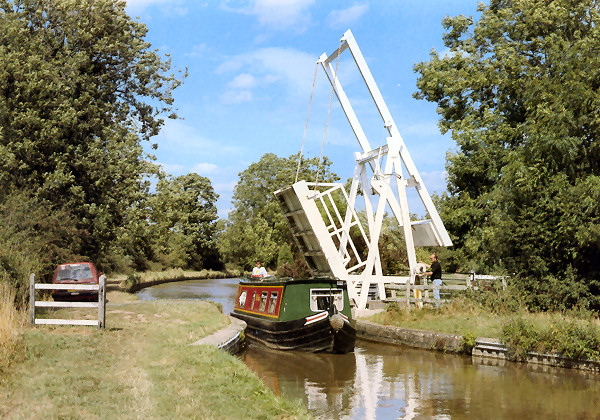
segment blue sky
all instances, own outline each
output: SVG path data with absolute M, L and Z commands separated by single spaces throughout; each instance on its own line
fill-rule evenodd
M 287 157 L 301 148 L 316 61 L 322 53 L 331 54 L 339 45 L 339 40 L 346 30 L 351 29 L 415 163 L 429 191 L 441 193 L 445 190 L 445 155 L 454 145 L 450 135 L 440 135 L 435 104 L 413 99 L 417 77 L 413 70 L 414 63 L 427 60 L 432 49 L 444 53 L 442 17 L 462 14 L 476 16 L 477 2 L 472 0 L 325 1 L 299 0 L 200 1 L 196 0 L 128 0 L 127 12 L 146 24 L 149 30 L 147 40 L 163 54 L 169 54 L 176 69 L 188 69 L 189 76 L 175 93 L 175 104 L 183 120 L 167 120 L 161 134 L 153 140 L 159 145 L 154 155 L 167 172 L 176 176 L 192 172 L 208 177 L 220 197 L 217 203 L 220 217 L 226 217 L 231 207 L 231 197 L 240 172 L 268 152 Z M 341 57 L 339 64 L 340 80 L 373 147 L 384 144 L 386 132 L 350 55 L 347 51 Z M 335 97 L 326 135 L 324 154 L 333 160 L 333 169 L 344 181 L 352 175 L 354 166 L 353 153 L 361 150 Z M 324 72 L 319 68 L 304 153 L 312 157 L 320 155 L 331 91 Z M 419 208 L 411 208 L 411 212 L 419 214 Z

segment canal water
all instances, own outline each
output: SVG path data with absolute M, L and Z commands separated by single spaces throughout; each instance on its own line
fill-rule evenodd
M 338 355 L 275 351 L 251 345 L 240 357 L 274 392 L 287 398 L 302 400 L 314 417 L 321 419 L 467 419 L 600 419 L 600 375 L 564 369 L 537 367 L 426 351 L 359 341 L 353 354 Z M 202 299 L 221 303 L 227 314 L 233 309 L 238 279 L 198 280 L 165 284 L 141 290 L 138 294 L 140 299 Z

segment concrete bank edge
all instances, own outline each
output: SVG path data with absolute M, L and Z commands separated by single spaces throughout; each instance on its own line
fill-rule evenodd
M 510 362 L 515 362 L 509 359 L 507 346 L 497 339 L 481 337 L 477 338 L 472 349 L 466 347 L 463 336 L 429 331 L 418 330 L 379 324 L 364 320 L 356 320 L 357 337 L 365 340 L 395 345 L 402 345 L 414 348 L 469 354 L 474 358 L 495 359 Z M 556 354 L 545 354 L 530 352 L 527 356 L 527 360 L 521 362 L 529 364 L 574 369 L 600 373 L 600 362 L 589 360 L 576 360 L 568 359 Z
M 357 336 L 362 339 L 390 344 L 398 344 L 416 348 L 442 351 L 456 353 L 466 353 L 462 336 L 444 333 L 403 328 L 399 327 L 377 324 L 369 321 L 356 319 Z
M 229 352 L 235 354 L 241 350 L 244 346 L 244 336 L 243 334 L 246 328 L 247 324 L 243 321 L 228 315 L 230 322 L 228 326 L 191 344 L 194 345 L 210 345 Z

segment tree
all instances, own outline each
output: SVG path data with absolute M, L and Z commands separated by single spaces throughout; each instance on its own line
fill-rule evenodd
M 217 217 L 217 209 L 215 204 L 218 197 L 213 188 L 209 179 L 193 173 L 176 177 L 163 175 L 156 185 L 156 193 L 152 201 L 151 221 L 154 229 L 158 256 L 162 258 L 165 265 L 199 270 L 203 268 L 220 268 L 221 263 L 216 246 Z
M 234 190 L 233 201 L 234 209 L 230 214 L 219 243 L 219 248 L 226 261 L 235 263 L 248 269 L 253 266 L 256 259 L 260 259 L 265 266 L 276 264 L 279 250 L 282 244 L 290 244 L 295 249 L 288 225 L 273 194 L 276 191 L 294 183 L 298 164 L 298 154 L 285 158 L 281 158 L 271 153 L 267 153 L 257 162 L 252 164 L 239 174 L 239 180 Z M 325 156 L 320 164 L 318 158 L 303 159 L 298 179 L 314 182 L 319 171 L 319 181 L 324 182 L 332 182 L 340 179 L 330 171 L 331 161 Z
M 419 74 L 417 98 L 437 102 L 442 132 L 451 131 L 457 146 L 456 151 L 447 155 L 448 193 L 441 201 L 442 215 L 460 254 L 481 269 L 495 269 L 517 274 L 531 307 L 543 309 L 568 307 L 576 304 L 600 309 L 600 260 L 597 256 L 600 245 L 600 127 L 600 16 L 597 1 L 588 0 L 492 0 L 488 7 L 480 3 L 481 18 L 475 24 L 472 18 L 463 16 L 444 18 L 443 23 L 445 29 L 444 42 L 449 52 L 443 56 L 432 50 L 430 61 L 416 64 L 415 69 Z
M 93 258 L 106 268 L 111 267 L 110 254 L 122 253 L 114 246 L 120 241 L 119 232 L 132 218 L 131 208 L 142 206 L 148 191 L 147 175 L 157 171 L 143 151 L 141 142 L 157 134 L 163 123 L 162 115 L 176 116 L 172 111 L 172 91 L 181 83 L 170 71 L 170 61 L 162 59 L 144 39 L 147 29 L 143 24 L 131 19 L 125 12 L 125 2 L 116 0 L 2 0 L 0 4 L 0 150 L 0 202 L 15 191 L 28 190 L 49 212 L 67 208 L 77 223 L 77 228 L 84 233 L 80 249 L 70 248 L 73 252 Z

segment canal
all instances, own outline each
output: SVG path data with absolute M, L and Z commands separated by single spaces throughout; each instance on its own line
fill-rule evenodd
M 314 417 L 324 419 L 370 419 L 485 418 L 504 419 L 527 418 L 593 419 L 600 418 L 600 375 L 564 369 L 535 367 L 413 349 L 359 341 L 354 353 L 343 355 L 317 354 L 275 351 L 251 345 L 240 357 L 276 394 L 289 398 L 302 400 Z M 197 280 L 164 284 L 141 290 L 138 294 L 139 299 L 201 299 L 221 303 L 226 313 L 232 312 L 236 294 L 238 278 L 213 280 Z

